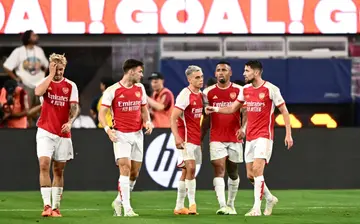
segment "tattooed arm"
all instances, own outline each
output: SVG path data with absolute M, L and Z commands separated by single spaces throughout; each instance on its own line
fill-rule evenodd
M 77 102 L 72 102 L 74 103 L 70 103 L 69 119 L 67 123 L 63 124 L 62 128 L 62 132 L 65 133 L 70 132 L 71 127 L 73 123 L 77 117 L 77 116 L 79 112 L 79 106 Z

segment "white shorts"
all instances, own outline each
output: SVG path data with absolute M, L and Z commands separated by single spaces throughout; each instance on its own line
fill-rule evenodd
M 134 161 L 138 162 L 142 162 L 143 160 L 143 140 L 144 138 L 142 130 L 138 130 L 140 131 L 134 132 L 125 133 L 118 131 L 116 131 L 116 136 L 118 140 L 117 142 L 113 144 L 114 148 L 114 152 L 116 164 L 118 159 L 123 158 L 127 158 Z
M 195 160 L 196 162 L 196 164 L 202 164 L 202 154 L 201 147 L 198 145 L 197 145 L 190 143 L 185 143 L 185 145 L 184 149 L 180 150 L 178 150 L 178 160 L 177 167 L 182 168 L 186 167 L 185 166 L 185 161 L 190 160 Z
M 228 158 L 231 162 L 238 163 L 242 163 L 243 161 L 243 148 L 242 143 L 228 142 L 210 142 L 210 157 L 211 161 L 220 159 L 228 156 Z
M 246 163 L 250 163 L 254 161 L 254 159 L 258 158 L 267 160 L 266 161 L 266 163 L 269 163 L 272 154 L 273 142 L 274 141 L 264 138 L 258 138 L 251 141 L 246 141 L 245 150 L 245 161 Z
M 38 158 L 43 157 L 43 156 L 48 157 L 56 161 L 63 162 L 65 162 L 74 158 L 73 147 L 71 138 L 65 138 L 51 133 L 43 129 L 39 128 L 38 128 L 36 136 L 37 150 L 37 154 Z

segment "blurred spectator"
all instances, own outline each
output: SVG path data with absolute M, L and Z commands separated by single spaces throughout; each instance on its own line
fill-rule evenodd
M 172 92 L 168 89 L 164 87 L 164 78 L 162 74 L 158 72 L 153 72 L 149 79 L 151 82 L 151 86 L 153 93 L 151 97 L 148 97 L 148 101 L 150 108 L 150 112 L 152 116 L 152 122 L 155 128 L 170 128 L 170 118 L 171 114 L 174 104 L 174 96 Z
M 81 114 L 81 102 L 79 105 L 79 112 L 77 117 L 72 125 L 72 128 L 96 128 L 96 126 L 93 120 L 90 116 L 82 115 Z
M 10 79 L 5 82 L 4 86 L 1 90 L 0 97 L 0 111 L 1 116 L 0 123 L 0 127 L 15 128 L 20 128 L 24 129 L 27 128 L 27 114 L 29 109 L 27 93 L 23 88 L 19 86 L 15 80 Z
M 90 114 L 94 121 L 97 127 L 102 128 L 103 128 L 99 122 L 98 119 L 98 114 L 101 104 L 102 96 L 104 91 L 110 86 L 114 84 L 114 80 L 110 77 L 103 77 L 100 82 L 100 86 L 101 94 L 94 99 L 91 105 Z M 108 113 L 106 116 L 107 122 L 109 127 L 112 127 L 112 116 L 110 111 L 108 111 Z
M 213 78 L 209 78 L 206 84 L 205 88 L 206 88 L 213 85 L 217 83 L 217 79 L 212 77 Z
M 38 35 L 31 30 L 27 30 L 22 36 L 22 40 L 23 46 L 18 47 L 12 52 L 3 65 L 5 71 L 10 77 L 18 82 L 23 84 L 23 89 L 27 92 L 29 100 L 29 107 L 32 108 L 32 107 L 40 104 L 39 98 L 35 96 L 34 91 L 36 84 L 40 82 L 45 76 L 45 71 L 47 70 L 49 63 L 41 47 L 37 46 L 38 42 Z M 30 122 L 30 126 L 34 126 L 34 122 Z

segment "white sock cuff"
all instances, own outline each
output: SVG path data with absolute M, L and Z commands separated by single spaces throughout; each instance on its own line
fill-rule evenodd
M 136 180 L 132 181 L 132 180 L 129 181 L 130 185 L 130 186 L 134 186 L 136 184 Z
M 186 179 L 185 181 L 185 185 L 196 185 L 196 179 L 190 180 Z
M 254 177 L 254 181 L 264 181 L 264 176 L 263 175 L 261 176 Z
M 238 176 L 239 177 L 235 180 L 234 180 L 229 177 L 228 179 L 228 183 L 232 185 L 238 185 L 240 182 L 240 177 Z
M 213 180 L 213 185 L 216 186 L 225 186 L 225 183 L 224 178 L 220 177 L 215 177 Z
M 130 182 L 129 176 L 120 176 L 119 180 L 120 184 L 129 184 Z

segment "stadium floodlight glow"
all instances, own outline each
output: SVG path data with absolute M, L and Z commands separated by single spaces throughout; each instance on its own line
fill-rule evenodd
M 311 121 L 314 125 L 318 125 L 318 126 L 322 125 L 326 125 L 327 128 L 337 128 L 337 123 L 329 114 L 325 113 L 318 113 L 320 114 L 315 114 L 311 117 Z
M 290 124 L 292 128 L 302 128 L 302 124 L 300 120 L 296 118 L 293 114 L 289 114 L 290 120 Z M 280 126 L 285 126 L 285 122 L 284 121 L 283 116 L 284 115 L 280 114 L 276 117 L 275 122 Z

